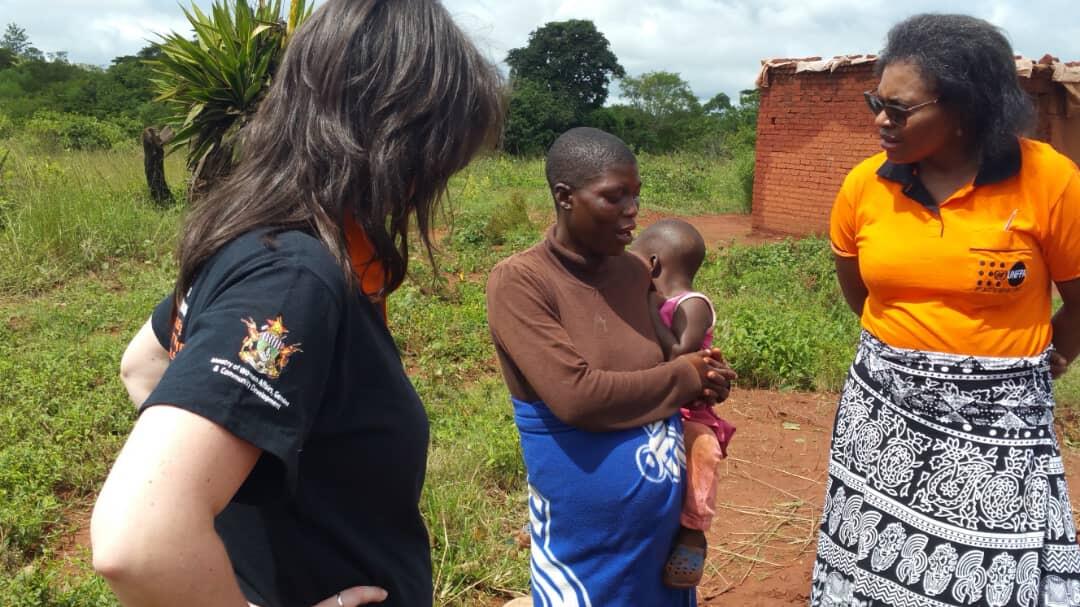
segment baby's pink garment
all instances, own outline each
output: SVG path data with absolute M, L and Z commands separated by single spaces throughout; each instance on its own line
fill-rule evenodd
M 723 457 L 727 456 L 727 447 L 736 428 L 731 424 L 717 415 L 714 408 L 703 403 L 696 403 L 692 406 L 681 408 L 682 420 L 699 423 L 710 428 L 716 436 Z M 681 295 L 668 299 L 662 304 L 659 310 L 660 317 L 665 326 L 671 327 L 676 309 L 683 302 L 692 298 L 702 299 L 709 307 L 713 322 L 715 322 L 715 310 L 711 302 L 706 295 L 698 292 L 686 292 Z M 702 348 L 710 348 L 713 342 L 713 326 L 709 325 L 702 343 Z
M 713 305 L 707 296 L 702 293 L 696 292 L 686 292 L 681 295 L 665 300 L 659 310 L 660 317 L 665 326 L 669 328 L 672 326 L 674 315 L 676 310 L 680 304 L 688 299 L 695 298 L 701 299 L 708 305 L 713 322 L 715 324 L 715 311 Z M 713 342 L 713 327 L 711 323 L 707 330 L 701 346 L 703 348 L 710 348 Z

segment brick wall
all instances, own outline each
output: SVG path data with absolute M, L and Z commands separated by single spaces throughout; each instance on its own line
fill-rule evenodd
M 795 64 L 772 67 L 768 74 L 768 86 L 762 88 L 757 130 L 757 150 L 752 209 L 752 225 L 755 230 L 795 235 L 827 234 L 829 210 L 845 175 L 860 161 L 880 151 L 873 118 L 861 93 L 876 88 L 873 62 L 839 67 L 834 71 L 795 73 Z M 1033 95 L 1039 114 L 1034 136 L 1053 144 L 1076 160 L 1080 158 L 1080 145 L 1068 145 L 1066 141 L 1075 140 L 1079 119 L 1067 123 L 1062 119 L 1063 95 L 1045 69 L 1020 80 L 1026 90 Z
M 879 150 L 871 115 L 861 94 L 876 87 L 872 62 L 860 65 L 839 67 L 835 72 L 806 72 L 795 75 L 795 65 L 773 68 L 769 75 L 770 85 L 761 89 L 757 134 L 757 152 L 753 195 L 752 222 L 754 229 L 792 234 L 825 233 L 828 227 L 828 211 L 845 175 L 855 164 Z

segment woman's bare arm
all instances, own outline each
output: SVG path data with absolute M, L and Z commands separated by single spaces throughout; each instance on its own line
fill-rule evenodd
M 856 315 L 861 316 L 866 299 L 868 295 L 868 290 L 863 281 L 859 269 L 857 257 L 844 257 L 837 255 L 835 259 L 836 274 L 842 292 L 850 308 Z
M 1052 320 L 1053 330 L 1053 344 L 1057 353 L 1063 358 L 1052 368 L 1055 378 L 1063 374 L 1068 366 L 1080 353 L 1080 278 L 1056 284 L 1063 301 L 1063 305 L 1055 314 Z
M 113 466 L 99 496 L 92 515 L 91 532 L 94 568 L 105 578 L 123 605 L 130 607 L 152 605 L 160 607 L 198 605 L 209 607 L 247 607 L 247 602 L 239 588 L 223 545 L 214 528 L 214 517 L 221 512 L 257 462 L 261 450 L 201 416 L 175 407 L 160 405 L 144 410 Z
M 130 342 L 122 357 L 120 367 L 120 378 L 128 393 L 130 399 L 138 407 L 143 403 L 159 382 L 170 362 L 167 350 L 159 342 L 152 328 L 151 320 L 147 320 Z

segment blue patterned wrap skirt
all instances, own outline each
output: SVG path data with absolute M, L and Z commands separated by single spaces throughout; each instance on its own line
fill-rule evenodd
M 560 422 L 543 402 L 528 402 L 512 399 L 528 478 L 531 537 L 531 582 L 533 603 L 538 607 L 691 607 L 697 604 L 695 591 L 669 589 L 662 584 L 662 571 L 679 526 L 685 475 L 685 454 L 680 414 L 639 428 L 610 432 L 587 432 Z

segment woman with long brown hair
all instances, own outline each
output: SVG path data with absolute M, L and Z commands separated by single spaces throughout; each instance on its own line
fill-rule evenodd
M 101 492 L 92 518 L 93 563 L 125 605 L 263 606 L 354 605 L 381 601 L 387 605 L 431 605 L 432 595 L 430 548 L 418 505 L 425 472 L 428 422 L 385 325 L 382 301 L 406 276 L 410 222 L 415 218 L 421 241 L 428 247 L 429 216 L 451 177 L 496 133 L 501 122 L 500 77 L 434 0 L 328 0 L 296 32 L 265 100 L 244 133 L 243 156 L 233 175 L 191 210 L 179 245 L 179 273 L 175 289 L 134 338 L 122 361 L 122 377 L 141 413 Z

